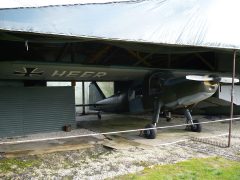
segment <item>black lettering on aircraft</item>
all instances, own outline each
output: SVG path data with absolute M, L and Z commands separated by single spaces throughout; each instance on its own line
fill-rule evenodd
M 17 75 L 23 76 L 26 77 L 39 76 L 43 75 L 43 71 L 38 71 L 38 68 L 29 68 L 23 67 L 23 71 L 15 71 L 14 74 Z
M 51 72 L 49 72 L 51 77 L 66 78 L 99 78 L 103 77 L 107 75 L 107 72 L 103 72 L 85 71 L 79 71 L 71 70 L 73 71 L 63 70 L 54 70 Z M 44 71 L 39 70 L 39 68 L 36 68 L 22 67 L 22 70 L 15 70 L 13 74 L 24 77 L 28 77 L 41 76 L 43 75 Z

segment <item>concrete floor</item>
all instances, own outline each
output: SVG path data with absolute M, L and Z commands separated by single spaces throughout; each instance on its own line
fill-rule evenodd
M 100 138 L 91 136 L 89 137 L 76 137 L 65 139 L 58 139 L 52 140 L 21 143 L 13 143 L 14 139 L 11 139 L 12 143 L 8 144 L 4 144 L 4 141 L 0 146 L 0 152 L 4 153 L 5 156 L 19 156 L 28 154 L 30 155 L 55 152 L 60 151 L 73 150 L 91 147 L 97 144 L 101 144 L 108 147 L 116 149 L 128 149 L 133 147 L 150 148 L 176 142 L 183 141 L 196 137 L 201 138 L 215 136 L 228 133 L 228 122 L 218 122 L 202 125 L 202 132 L 198 133 L 187 131 L 185 130 L 185 126 L 158 130 L 158 134 L 156 139 L 146 139 L 138 134 L 141 132 L 133 132 L 108 135 Z M 102 120 L 98 120 L 96 115 L 82 116 L 77 116 L 77 125 L 79 129 L 88 129 L 90 133 L 96 132 L 100 133 L 117 131 L 139 129 L 144 128 L 151 120 L 151 116 L 147 115 L 136 116 L 108 114 L 102 114 Z M 160 119 L 158 127 L 177 125 L 185 123 L 185 118 L 181 116 L 177 116 L 170 122 L 166 122 L 165 119 Z M 238 137 L 240 133 L 240 121 L 233 122 L 233 134 Z M 213 121 L 219 117 L 207 117 L 199 116 L 194 118 L 202 121 Z M 227 135 L 225 138 L 221 139 L 222 143 L 227 143 Z M 72 134 L 65 133 L 63 136 L 67 136 Z M 21 137 L 17 137 L 17 141 L 21 140 Z M 37 134 L 34 138 L 38 139 Z M 81 135 L 81 131 L 80 133 L 75 135 Z M 44 136 L 48 136 L 47 132 Z M 216 141 L 220 141 L 217 138 Z
M 177 142 L 195 138 L 203 138 L 227 134 L 229 126 L 228 122 L 217 122 L 213 123 L 207 124 L 202 124 L 202 132 L 198 133 L 185 130 L 185 126 L 183 126 L 172 128 L 168 128 L 158 129 L 158 134 L 156 139 L 145 139 L 144 137 L 140 136 L 140 132 L 121 133 L 116 135 L 108 135 L 109 139 L 117 140 L 115 149 L 119 147 L 120 142 L 124 140 L 124 143 L 128 142 L 128 145 L 132 143 L 135 145 L 148 147 L 165 145 L 165 144 Z M 102 120 L 97 120 L 97 116 L 90 116 L 85 119 L 78 119 L 78 127 L 85 128 L 89 129 L 96 132 L 102 132 L 100 133 L 115 131 L 138 129 L 144 128 L 147 123 L 148 125 L 151 121 L 151 116 L 147 115 L 137 116 L 128 116 L 118 115 L 106 114 L 102 116 Z M 165 118 L 161 118 L 157 126 L 159 127 L 170 126 L 185 124 L 185 118 L 182 116 L 177 116 L 170 122 L 166 122 Z M 195 116 L 194 118 L 199 120 L 200 122 L 204 122 L 209 121 L 214 122 L 214 120 L 223 119 L 225 117 L 211 117 Z M 240 134 L 240 121 L 233 123 L 233 134 Z M 225 138 L 225 142 L 227 143 L 227 138 Z

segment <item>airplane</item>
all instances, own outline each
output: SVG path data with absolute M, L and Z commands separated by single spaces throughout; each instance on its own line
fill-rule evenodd
M 101 118 L 101 112 L 126 113 L 138 113 L 153 112 L 152 121 L 144 127 L 149 129 L 143 131 L 144 136 L 149 139 L 156 139 L 157 131 L 156 126 L 159 120 L 159 116 L 164 114 L 169 122 L 171 119 L 171 111 L 178 109 L 184 109 L 184 114 L 186 118 L 187 128 L 194 132 L 201 132 L 202 128 L 198 120 L 194 120 L 191 114 L 191 109 L 198 103 L 212 96 L 217 90 L 220 83 L 232 83 L 232 78 L 225 74 L 221 73 L 195 70 L 171 69 L 164 69 L 140 67 L 90 65 L 48 62 L 2 61 L 0 65 L 1 78 L 5 80 L 12 80 L 37 83 L 44 81 L 91 81 L 89 88 L 89 104 L 84 104 L 81 106 L 89 106 L 90 110 L 94 110 L 98 111 L 98 117 Z M 96 82 L 101 81 L 114 81 L 115 93 L 113 96 L 106 98 Z M 238 83 L 239 79 L 234 77 L 234 83 Z
M 144 136 L 149 139 L 155 139 L 157 134 L 156 126 L 159 120 L 159 116 L 164 114 L 169 122 L 171 119 L 171 111 L 178 109 L 184 109 L 184 114 L 188 125 L 186 128 L 194 132 L 201 132 L 202 128 L 198 120 L 193 119 L 191 113 L 191 109 L 198 103 L 212 96 L 217 90 L 220 83 L 232 83 L 232 79 L 227 74 L 215 72 L 194 70 L 174 69 L 164 69 L 143 67 L 88 65 L 69 63 L 41 62 L 9 61 L 2 61 L 0 64 L 1 79 L 6 80 L 13 80 L 26 82 L 30 81 L 34 83 L 44 81 L 91 81 L 89 88 L 89 104 L 84 104 L 81 106 L 89 106 L 91 110 L 97 110 L 99 119 L 101 118 L 101 112 L 126 113 L 138 113 L 153 112 L 152 121 L 144 127 L 149 129 L 143 131 Z M 101 81 L 113 81 L 116 88 L 113 96 L 106 98 L 96 82 Z M 238 83 L 240 79 L 234 78 L 234 83 Z
M 182 71 L 179 75 L 177 70 L 175 70 L 175 74 L 170 70 L 157 70 L 159 71 L 154 71 L 146 75 L 142 81 L 133 81 L 128 84 L 126 90 L 122 92 L 118 92 L 113 96 L 106 98 L 96 82 L 92 82 L 89 86 L 89 97 L 90 109 L 98 111 L 98 116 L 101 120 L 101 112 L 124 113 L 128 112 L 133 113 L 142 113 L 154 110 L 153 111 L 152 122 L 144 127 L 148 130 L 143 130 L 143 135 L 148 139 L 152 139 L 156 138 L 157 132 L 156 126 L 159 120 L 160 114 L 165 114 L 167 121 L 171 121 L 171 111 L 181 108 L 184 109 L 184 114 L 186 118 L 186 123 L 189 124 L 186 128 L 194 132 L 201 132 L 202 128 L 198 120 L 194 120 L 191 114 L 191 108 L 198 103 L 212 96 L 217 90 L 220 83 L 232 83 L 232 78 L 226 77 L 222 77 L 216 74 L 208 74 L 200 75 L 195 72 L 193 74 L 188 74 L 184 75 Z M 238 83 L 239 79 L 235 78 L 233 83 Z

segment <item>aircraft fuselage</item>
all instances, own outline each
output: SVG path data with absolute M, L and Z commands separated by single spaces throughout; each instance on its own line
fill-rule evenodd
M 191 105 L 195 104 L 212 96 L 216 91 L 218 87 L 217 83 L 202 82 L 196 81 L 192 81 L 181 78 L 176 78 L 167 81 L 163 84 L 158 84 L 154 87 L 150 87 L 149 91 L 144 90 L 146 85 L 144 82 L 141 86 L 133 87 L 129 88 L 127 92 L 120 93 L 115 95 L 111 97 L 97 102 L 100 105 L 95 109 L 110 112 L 118 112 L 116 113 L 124 112 L 141 113 L 147 111 L 152 111 L 154 104 L 154 102 L 157 98 L 161 103 L 163 109 L 167 110 L 171 110 L 179 108 L 187 107 Z
M 171 82 L 166 82 L 161 93 L 159 97 L 158 97 L 161 102 L 162 100 L 163 106 L 164 108 L 169 109 L 181 108 L 189 106 L 195 104 L 212 96 L 216 91 L 218 87 L 218 84 L 211 84 L 208 82 L 191 81 L 184 79 L 178 81 L 174 80 Z

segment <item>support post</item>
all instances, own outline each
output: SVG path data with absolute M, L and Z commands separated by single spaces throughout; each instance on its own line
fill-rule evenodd
M 82 115 L 85 115 L 86 114 L 85 109 L 85 105 L 84 107 L 85 103 L 85 83 L 86 82 L 82 81 L 82 105 L 83 103 L 82 110 Z
M 74 87 L 76 86 L 76 81 L 71 81 L 71 86 Z
M 230 115 L 229 128 L 228 143 L 228 147 L 232 146 L 231 145 L 231 140 L 232 130 L 232 126 L 233 110 L 233 106 L 234 90 L 234 84 L 235 74 L 235 70 L 236 54 L 236 50 L 234 50 L 233 53 L 233 63 L 232 76 L 232 80 L 231 95 L 231 104 Z

